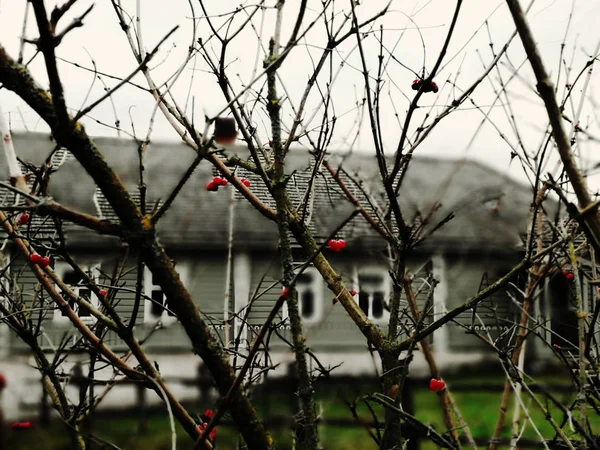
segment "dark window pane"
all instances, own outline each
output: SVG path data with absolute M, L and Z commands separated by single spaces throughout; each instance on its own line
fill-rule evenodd
M 374 319 L 379 319 L 383 317 L 384 305 L 384 296 L 382 292 L 375 292 L 373 298 L 372 314 Z
M 152 284 L 158 286 L 159 284 L 157 280 L 157 279 L 154 274 L 151 274 L 151 276 Z
M 359 295 L 359 306 L 362 310 L 364 313 L 368 315 L 369 299 L 369 295 L 368 293 L 360 292 Z
M 175 317 L 175 315 L 171 310 L 167 309 L 167 314 L 172 317 Z M 167 299 L 165 299 L 165 305 L 168 309 L 169 307 L 169 300 Z
M 91 295 L 91 290 L 86 288 L 84 289 L 79 289 L 79 296 L 88 301 L 90 301 Z
M 157 317 L 161 316 L 164 309 L 163 306 L 164 298 L 162 290 L 154 290 L 151 292 L 151 296 L 152 300 L 150 310 L 152 316 Z
M 79 292 L 79 296 L 89 301 L 90 300 L 91 292 L 89 289 L 80 289 Z M 90 311 L 80 306 L 78 308 L 78 313 L 79 317 L 90 317 L 91 315 Z
M 311 284 L 313 281 L 313 274 L 304 272 L 305 273 L 300 274 L 297 279 L 297 284 Z
M 380 275 L 360 275 L 359 278 L 359 284 L 362 285 L 381 285 L 383 282 L 383 277 Z
M 64 272 L 63 278 L 63 282 L 68 285 L 73 286 L 78 284 L 82 279 L 76 272 L 72 270 L 69 270 Z
M 310 290 L 306 290 L 308 291 L 303 292 L 301 296 L 301 304 L 302 318 L 309 319 L 313 318 L 315 310 L 314 297 L 314 293 Z
M 75 304 L 74 300 L 68 300 L 68 302 L 67 302 L 71 309 L 75 310 Z M 62 309 L 64 310 L 61 310 L 61 315 L 64 317 L 68 316 L 66 310 Z

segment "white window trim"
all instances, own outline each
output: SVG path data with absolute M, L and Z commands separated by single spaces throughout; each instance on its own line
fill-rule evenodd
M 390 290 L 390 281 L 387 268 L 381 267 L 363 267 L 359 268 L 355 265 L 353 276 L 353 288 L 357 293 L 354 297 L 356 303 L 360 308 L 360 285 L 359 278 L 362 276 L 381 276 L 382 278 L 381 287 L 383 292 L 385 304 L 389 306 Z M 389 311 L 384 307 L 382 318 L 373 318 L 373 301 L 370 297 L 367 316 L 374 324 L 387 324 L 389 321 Z
M 66 272 L 73 269 L 67 262 L 57 261 L 55 264 L 54 272 L 62 281 Z M 89 270 L 91 272 L 93 281 L 97 283 L 99 279 L 99 275 L 100 263 L 91 265 L 79 266 L 85 272 Z M 63 316 L 60 308 L 56 305 L 54 305 L 53 321 L 58 322 L 69 322 L 69 316 Z M 99 301 L 96 295 L 92 291 L 89 301 L 93 307 L 98 308 Z M 93 323 L 98 319 L 93 315 L 91 314 L 87 317 L 80 317 L 81 320 L 87 323 Z M 79 287 L 69 285 L 69 286 L 79 297 Z M 79 317 L 79 305 L 75 303 L 74 308 L 75 314 Z M 58 292 L 62 292 L 59 286 L 55 286 Z M 68 302 L 66 295 L 63 295 L 64 300 Z
M 244 313 L 244 309 L 247 308 L 251 295 L 251 280 L 252 260 L 249 253 L 243 252 L 234 254 L 233 261 L 233 278 L 234 308 L 235 316 L 232 337 L 235 339 L 238 335 L 241 328 L 242 332 L 240 338 L 242 342 L 248 342 L 248 325 L 243 321 Z M 232 361 L 235 356 L 232 352 Z
M 581 310 L 587 314 L 590 314 L 590 286 L 587 277 L 583 276 L 583 272 L 581 278 L 582 279 L 581 286 L 581 292 L 582 296 L 581 301 Z
M 145 295 L 144 304 L 144 323 L 151 324 L 155 324 L 159 322 L 166 326 L 177 322 L 177 317 L 169 315 L 165 309 L 159 318 L 151 314 L 151 306 L 152 302 L 151 299 L 153 287 L 156 287 L 152 283 L 152 273 L 146 265 L 144 268 L 144 297 Z M 187 286 L 188 273 L 189 273 L 188 267 L 184 264 L 178 263 L 176 269 L 183 284 Z
M 0 322 L 0 360 L 7 357 L 9 353 L 10 344 L 9 326 L 3 326 L 3 322 Z M 8 278 L 10 277 L 10 265 L 8 265 L 5 272 L 0 280 L 0 286 L 4 286 L 10 295 L 10 283 Z M 0 302 L 10 311 L 8 302 L 8 298 L 4 295 L 2 290 L 0 287 Z M 7 263 L 12 260 L 8 257 L 11 255 L 7 255 L 6 261 Z M 1 310 L 0 312 L 0 319 L 4 316 Z
M 323 317 L 323 281 L 321 275 L 315 267 L 308 267 L 302 272 L 313 276 L 313 280 L 310 285 L 300 284 L 296 284 L 297 298 L 301 298 L 301 293 L 309 289 L 313 289 L 314 299 L 314 312 L 313 317 L 309 318 L 303 317 L 302 302 L 298 300 L 298 305 L 300 316 L 302 323 L 308 325 L 317 323 L 322 321 Z M 282 314 L 282 319 L 285 320 L 289 318 L 289 314 L 287 302 L 284 302 L 281 312 Z
M 4 295 L 4 291 L 2 287 L 10 294 L 9 290 L 10 284 L 9 280 L 10 274 L 10 266 L 7 266 L 5 272 L 1 272 L 4 270 L 0 267 L 0 273 L 2 273 L 2 277 L 0 277 L 0 301 L 8 310 L 8 298 Z M 0 310 L 0 318 L 4 316 Z
M 447 312 L 448 292 L 448 284 L 446 262 L 445 256 L 437 252 L 432 258 L 432 270 L 434 279 L 438 282 L 433 292 L 433 313 L 432 320 L 434 321 L 444 316 Z M 445 325 L 433 332 L 434 351 L 441 355 L 446 355 L 449 350 L 449 329 Z

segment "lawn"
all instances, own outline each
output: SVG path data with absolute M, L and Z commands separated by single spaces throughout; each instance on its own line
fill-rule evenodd
M 337 419 L 353 419 L 345 402 L 368 392 L 368 387 L 359 387 L 349 391 L 341 387 L 317 389 L 317 400 L 318 410 L 325 422 L 319 427 L 324 449 L 339 450 L 351 448 L 355 450 L 369 450 L 377 448 L 363 426 L 353 422 L 344 427 L 337 426 Z M 169 424 L 167 414 L 151 414 L 147 420 L 146 432 L 138 432 L 138 421 L 132 416 L 119 418 L 99 417 L 94 421 L 93 428 L 95 435 L 115 444 L 122 450 L 155 450 L 170 449 Z M 453 393 L 464 419 L 468 422 L 473 435 L 487 439 L 491 436 L 496 421 L 501 392 L 466 392 Z M 27 450 L 39 449 L 60 450 L 69 448 L 61 423 L 55 423 L 46 429 L 34 425 L 33 429 L 18 432 L 14 431 L 8 433 L 9 437 L 7 448 Z M 439 410 L 439 401 L 436 394 L 421 386 L 414 386 L 413 391 L 416 417 L 439 431 L 443 431 L 444 427 Z M 267 412 L 270 418 L 292 417 L 291 401 L 279 396 L 270 396 L 268 405 L 258 401 L 258 411 Z M 217 439 L 218 449 L 234 449 L 239 438 L 232 428 L 219 426 Z M 543 436 L 548 439 L 554 437 L 554 430 L 537 407 L 531 405 L 530 410 L 532 420 Z M 281 425 L 278 429 L 272 428 L 271 432 L 279 448 L 283 449 L 291 447 L 291 430 Z M 483 383 L 500 387 L 503 380 L 490 378 L 482 378 L 477 380 L 447 379 L 448 386 L 458 388 L 470 383 Z M 593 409 L 589 409 L 589 416 L 595 434 L 600 434 L 600 419 Z M 179 448 L 187 448 L 189 439 L 177 426 Z M 511 405 L 503 431 L 503 437 L 510 437 L 512 410 Z M 365 405 L 361 404 L 358 408 L 359 415 L 368 421 L 372 419 Z M 566 405 L 575 399 L 575 394 L 555 394 Z M 529 424 L 523 436 L 530 439 L 539 439 Z M 549 408 L 559 423 L 561 417 L 556 408 Z M 544 378 L 544 383 L 561 381 L 556 379 Z M 381 415 L 382 407 L 375 406 L 375 411 Z M 109 448 L 93 444 L 92 449 Z M 421 448 L 434 449 L 432 443 Z

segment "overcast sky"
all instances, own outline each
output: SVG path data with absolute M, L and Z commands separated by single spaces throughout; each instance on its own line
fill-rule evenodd
M 519 41 L 515 39 L 502 63 L 472 96 L 474 103 L 467 102 L 456 112 L 445 118 L 415 154 L 476 158 L 521 179 L 526 179 L 516 161 L 509 166 L 511 147 L 517 145 L 516 134 L 506 117 L 512 113 L 517 117 L 519 134 L 526 149 L 533 153 L 543 140 L 547 122 L 542 103 L 536 97 L 533 76 Z M 381 118 L 386 151 L 393 153 L 397 145 L 408 106 L 415 94 L 410 87 L 416 73 L 432 68 L 444 40 L 456 3 L 450 0 L 410 1 L 393 1 L 389 13 L 372 27 L 364 29 L 364 46 L 372 82 L 377 75 L 380 25 L 384 28 L 384 79 Z M 515 28 L 503 0 L 465 0 L 449 49 L 436 80 L 441 92 L 424 94 L 409 133 L 410 137 L 429 113 L 429 121 L 476 79 L 491 60 L 490 37 L 497 52 Z M 97 1 L 83 28 L 72 31 L 58 48 L 58 55 L 65 60 L 59 67 L 65 88 L 68 105 L 74 112 L 103 94 L 104 86 L 93 74 L 70 63 L 120 77 L 128 75 L 137 65 L 110 1 Z M 600 40 L 600 0 L 536 0 L 528 16 L 548 70 L 555 81 L 560 67 L 559 100 L 563 98 L 566 81 L 572 82 L 593 54 Z M 150 65 L 157 84 L 168 80 L 182 64 L 193 36 L 193 23 L 197 24 L 196 37 L 201 37 L 215 58 L 220 50 L 197 2 L 192 0 L 193 13 L 187 0 L 143 0 L 141 22 L 144 47 L 149 51 L 177 24 L 180 28 L 165 43 Z M 328 113 L 337 117 L 335 132 L 329 148 L 372 151 L 373 147 L 367 113 L 356 106 L 364 96 L 364 82 L 355 37 L 338 48 L 331 66 L 333 106 Z M 114 135 L 115 111 L 123 131 L 145 137 L 155 102 L 147 92 L 128 86 L 117 92 L 110 102 L 103 103 L 82 120 L 91 135 Z M 270 9 L 256 15 L 250 26 L 229 45 L 226 58 L 229 79 L 236 89 L 252 79 L 255 68 L 260 71 L 268 41 L 274 30 L 274 11 Z M 171 91 L 179 104 L 191 116 L 193 103 L 195 124 L 202 130 L 204 114 L 216 115 L 227 103 L 202 57 L 198 55 L 188 63 Z M 324 42 L 324 28 L 321 20 L 292 53 L 281 70 L 280 96 L 284 98 L 284 120 L 289 125 L 292 121 L 291 101 L 296 107 Z M 13 57 L 17 58 L 26 0 L 4 0 L 0 5 L 0 42 Z M 10 92 L 0 90 L 0 101 L 13 129 L 48 130 L 38 117 Z M 591 76 L 580 118 L 581 126 L 599 138 L 596 100 L 600 88 L 597 72 Z M 304 117 L 308 119 L 317 111 L 307 129 L 319 129 L 321 93 L 327 89 L 329 70 L 328 66 L 320 79 L 320 88 L 309 99 Z M 229 17 L 221 15 L 239 6 L 240 1 L 205 1 L 216 25 L 220 27 Z M 590 167 L 599 160 L 596 141 L 580 138 L 578 149 L 583 167 Z M 286 42 L 294 23 L 299 0 L 286 0 L 282 41 Z M 176 140 L 177 136 L 161 116 L 157 114 L 152 139 Z M 357 8 L 361 21 L 378 12 L 387 3 L 381 0 L 362 0 Z M 264 107 L 258 106 L 252 117 L 262 140 L 267 143 L 269 136 Z M 42 56 L 38 55 L 29 66 L 41 86 L 47 86 Z M 581 103 L 583 78 L 566 108 L 565 113 L 572 118 Z M 499 73 L 506 84 L 510 109 L 504 96 L 492 107 L 499 84 Z M 321 5 L 321 0 L 309 0 L 308 24 L 314 20 Z M 335 24 L 340 24 L 349 2 L 337 0 Z M 62 26 L 94 2 L 80 0 Z M 37 37 L 34 16 L 30 13 L 26 35 L 30 40 Z M 132 18 L 136 13 L 135 1 L 127 0 L 122 3 Z M 28 61 L 34 54 L 34 48 L 27 43 L 23 60 Z M 233 30 L 247 17 L 240 13 L 229 29 Z M 116 80 L 102 75 L 102 81 L 109 87 L 115 86 Z M 256 100 L 255 91 L 245 98 L 247 106 Z M 145 79 L 139 74 L 134 80 L 145 87 Z M 564 40 L 571 11 L 570 28 Z M 47 1 L 48 10 L 57 2 Z M 562 42 L 564 64 L 560 63 Z M 259 90 L 263 85 L 260 80 L 255 86 Z M 271 7 L 275 0 L 265 2 Z M 257 36 L 261 37 L 262 51 Z

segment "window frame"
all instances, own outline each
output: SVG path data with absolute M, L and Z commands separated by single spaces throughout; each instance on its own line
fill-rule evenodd
M 151 300 L 153 288 L 159 286 L 152 283 L 152 273 L 146 265 L 144 267 L 143 287 L 144 299 L 144 312 L 143 319 L 144 323 L 154 325 L 160 321 L 164 327 L 172 324 L 178 322 L 178 318 L 169 314 L 164 308 L 160 317 L 154 316 L 151 312 L 151 308 L 153 300 Z M 177 262 L 176 269 L 183 284 L 187 286 L 188 273 L 189 271 L 187 266 Z M 163 292 L 165 303 L 167 299 L 166 296 Z
M 79 286 L 66 283 L 74 293 L 76 293 L 78 297 L 83 297 L 79 294 L 81 289 L 90 289 L 90 294 L 89 302 L 96 310 L 99 306 L 99 300 L 92 290 L 83 285 Z M 71 265 L 63 261 L 57 261 L 53 270 L 58 278 L 60 278 L 64 283 L 64 275 L 69 271 L 74 271 Z M 89 272 L 93 281 L 97 284 L 99 280 L 99 275 L 100 263 L 92 264 L 80 265 L 80 268 L 85 272 Z M 55 303 L 53 306 L 53 322 L 70 322 L 69 317 L 62 315 L 62 311 Z M 79 319 L 86 323 L 93 323 L 97 321 L 97 319 L 90 311 L 90 315 L 81 317 L 79 314 L 79 306 L 76 302 L 72 308 Z M 59 286 L 55 285 L 56 290 L 63 293 Z M 68 298 L 67 300 L 63 294 L 63 299 L 68 303 Z
M 366 276 L 381 276 L 381 282 L 379 286 L 383 294 L 384 304 L 382 317 L 376 319 L 373 315 L 373 308 L 374 292 L 380 292 L 376 289 L 374 289 L 370 292 L 367 316 L 374 324 L 387 324 L 389 321 L 390 312 L 389 311 L 389 301 L 391 289 L 391 281 L 388 275 L 388 269 L 383 267 L 360 267 L 355 266 L 354 271 L 353 281 L 352 285 L 357 294 L 353 297 L 356 303 L 360 308 L 360 299 L 361 287 L 360 278 Z M 385 307 L 387 304 L 388 308 Z
M 317 269 L 313 266 L 308 266 L 303 272 L 303 274 L 309 274 L 313 277 L 311 283 L 296 283 L 295 289 L 296 288 L 299 312 L 302 323 L 308 325 L 321 322 L 323 318 L 323 281 L 321 276 Z M 302 293 L 307 291 L 312 288 L 313 294 L 314 310 L 312 318 L 307 318 L 303 316 L 303 305 L 301 299 Z M 287 301 L 283 303 L 281 311 L 282 320 L 287 320 L 289 316 Z

